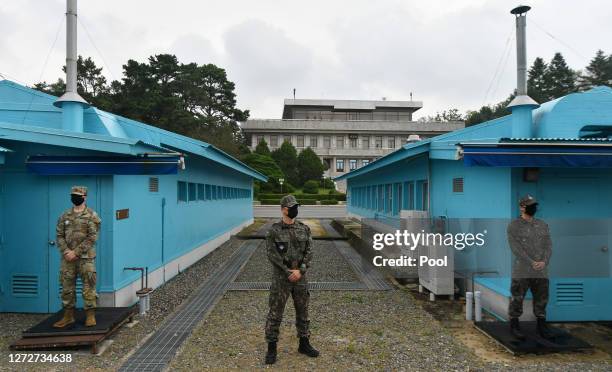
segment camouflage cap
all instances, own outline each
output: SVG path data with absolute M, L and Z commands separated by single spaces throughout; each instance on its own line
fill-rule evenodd
M 87 187 L 83 186 L 73 186 L 71 189 L 71 194 L 75 194 L 84 196 L 87 195 Z
M 522 206 L 526 206 L 536 204 L 538 203 L 536 199 L 532 196 L 528 194 L 519 199 L 519 205 Z
M 299 205 L 299 204 L 296 199 L 293 195 L 285 195 L 282 199 L 281 197 L 280 203 L 281 207 L 291 207 L 295 205 Z

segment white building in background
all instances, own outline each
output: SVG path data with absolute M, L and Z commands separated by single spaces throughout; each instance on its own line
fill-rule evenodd
M 423 106 L 421 101 L 386 101 L 295 99 L 285 99 L 282 119 L 251 119 L 240 124 L 252 150 L 264 139 L 272 151 L 281 146 L 284 141 L 290 141 L 300 151 L 309 146 L 319 156 L 326 166 L 325 177 L 334 177 L 363 166 L 397 149 L 406 142 L 424 139 L 455 130 L 464 128 L 464 122 L 429 122 L 413 121 L 412 114 Z M 337 188 L 341 191 L 345 191 L 345 181 L 337 183 Z

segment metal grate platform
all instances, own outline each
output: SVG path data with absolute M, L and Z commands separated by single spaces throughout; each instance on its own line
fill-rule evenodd
M 334 244 L 337 249 L 351 266 L 362 282 L 366 285 L 368 289 L 377 290 L 390 290 L 392 288 L 382 275 L 371 263 L 364 259 L 352 248 L 348 242 L 336 240 Z
M 367 290 L 369 289 L 364 283 L 358 282 L 309 282 L 309 290 Z M 238 291 L 261 290 L 270 290 L 271 282 L 234 282 L 229 285 L 228 290 Z
M 236 277 L 261 242 L 254 240 L 248 240 L 243 243 L 226 262 L 223 266 L 218 267 L 202 285 L 196 290 L 191 298 L 170 316 L 152 336 L 121 366 L 120 371 L 162 371 L 171 360 L 182 343 L 191 333 L 193 329 L 210 311 L 226 291 L 229 285 Z

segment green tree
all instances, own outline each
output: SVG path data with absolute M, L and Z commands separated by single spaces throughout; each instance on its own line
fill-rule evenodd
M 301 184 L 309 180 L 321 180 L 324 170 L 324 166 L 321 160 L 311 148 L 307 146 L 299 155 L 297 159 L 298 174 L 299 178 Z
M 598 50 L 595 56 L 586 68 L 586 73 L 579 75 L 579 84 L 581 90 L 586 90 L 596 86 L 612 86 L 612 55 L 606 56 L 602 50 Z
M 260 181 L 254 181 L 260 184 L 260 190 L 265 192 L 270 191 L 276 191 L 279 187 L 279 179 L 285 177 L 282 171 L 270 156 L 263 155 L 256 153 L 251 153 L 241 158 L 244 163 L 268 177 L 268 182 L 264 183 Z
M 286 181 L 290 183 L 295 186 L 301 186 L 297 170 L 297 151 L 295 147 L 288 141 L 284 141 L 282 145 L 271 153 L 272 158 L 274 159 L 287 178 Z
M 556 53 L 548 65 L 544 75 L 545 87 L 545 92 L 547 93 L 547 97 L 546 101 L 555 99 L 576 91 L 576 74 L 573 70 L 569 68 L 564 58 L 561 53 Z
M 266 141 L 265 140 L 261 140 L 257 145 L 254 152 L 258 154 L 269 156 L 271 156 L 271 153 Z
M 512 112 L 507 107 L 510 102 L 514 99 L 515 95 L 513 92 L 506 100 L 493 105 L 488 105 L 482 106 L 479 110 L 475 111 L 469 111 L 466 113 L 465 124 L 467 126 L 478 124 L 486 121 L 495 119 L 504 116 L 508 115 Z
M 547 65 L 541 57 L 537 57 L 528 72 L 528 79 L 527 83 L 528 95 L 536 101 L 536 102 L 541 103 L 548 101 L 548 96 L 546 83 L 545 76 L 547 69 Z

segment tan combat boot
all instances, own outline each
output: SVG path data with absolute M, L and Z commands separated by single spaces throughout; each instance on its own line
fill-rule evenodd
M 67 309 L 69 308 L 65 309 L 64 308 L 64 313 L 62 319 L 54 323 L 53 326 L 55 328 L 63 328 L 75 322 L 74 315 L 74 310 L 73 308 Z
M 85 326 L 89 327 L 97 325 L 96 324 L 95 313 L 95 309 L 87 309 L 86 312 L 86 317 Z

